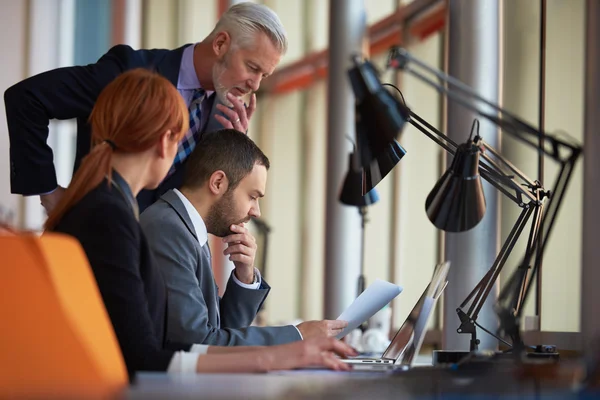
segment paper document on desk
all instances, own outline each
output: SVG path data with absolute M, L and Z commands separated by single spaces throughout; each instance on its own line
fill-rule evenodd
M 402 287 L 389 282 L 378 279 L 367 287 L 337 319 L 347 321 L 349 325 L 336 337 L 340 339 L 356 328 L 380 310 L 403 291 Z

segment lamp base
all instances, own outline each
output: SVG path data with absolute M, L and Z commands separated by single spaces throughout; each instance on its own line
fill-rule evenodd
M 471 354 L 471 352 L 467 351 L 438 350 L 434 350 L 432 356 L 433 366 L 442 366 L 446 365 L 455 364 Z
M 492 362 L 500 360 L 514 360 L 514 356 L 510 353 L 489 351 L 476 351 L 474 352 L 464 351 L 434 350 L 432 356 L 432 360 L 433 366 L 449 366 L 472 362 L 483 362 L 485 361 Z M 526 358 L 532 360 L 544 360 L 550 362 L 558 361 L 560 357 L 554 345 L 537 345 L 533 351 L 526 352 Z
M 527 353 L 527 357 L 530 358 L 540 359 L 559 360 L 560 357 L 555 345 L 537 345 L 533 351 Z

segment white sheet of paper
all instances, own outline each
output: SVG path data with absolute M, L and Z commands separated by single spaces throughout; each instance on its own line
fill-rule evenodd
M 380 310 L 398 295 L 402 292 L 403 288 L 399 286 L 389 282 L 377 279 L 370 285 L 353 302 L 337 319 L 348 321 L 348 326 L 336 337 L 340 339 L 356 328 Z

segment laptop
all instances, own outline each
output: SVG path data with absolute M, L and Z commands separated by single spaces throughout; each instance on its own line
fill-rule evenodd
M 425 337 L 426 327 L 435 305 L 440 296 L 446 287 L 448 282 L 446 279 L 450 265 L 449 261 L 436 265 L 432 279 L 409 314 L 385 351 L 380 358 L 369 358 L 357 357 L 343 360 L 343 362 L 353 365 L 355 370 L 382 369 L 395 368 L 400 366 L 409 367 L 413 364 L 415 357 L 418 353 Z

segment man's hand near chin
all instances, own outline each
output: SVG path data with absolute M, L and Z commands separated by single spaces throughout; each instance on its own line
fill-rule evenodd
M 223 238 L 223 242 L 228 244 L 222 254 L 229 255 L 229 260 L 233 262 L 235 267 L 234 273 L 237 279 L 241 282 L 247 284 L 251 284 L 255 282 L 255 277 L 254 264 L 257 246 L 255 238 L 244 226 L 244 224 L 233 224 L 230 228 L 233 233 Z
M 227 93 L 227 100 L 231 103 L 231 107 L 221 104 L 217 104 L 216 108 L 224 114 L 224 116 L 218 114 L 214 114 L 214 118 L 223 125 L 224 128 L 229 129 L 234 129 L 244 133 L 248 132 L 250 120 L 256 108 L 256 94 L 252 94 L 249 106 L 247 108 L 241 98 L 239 98 L 230 93 Z

